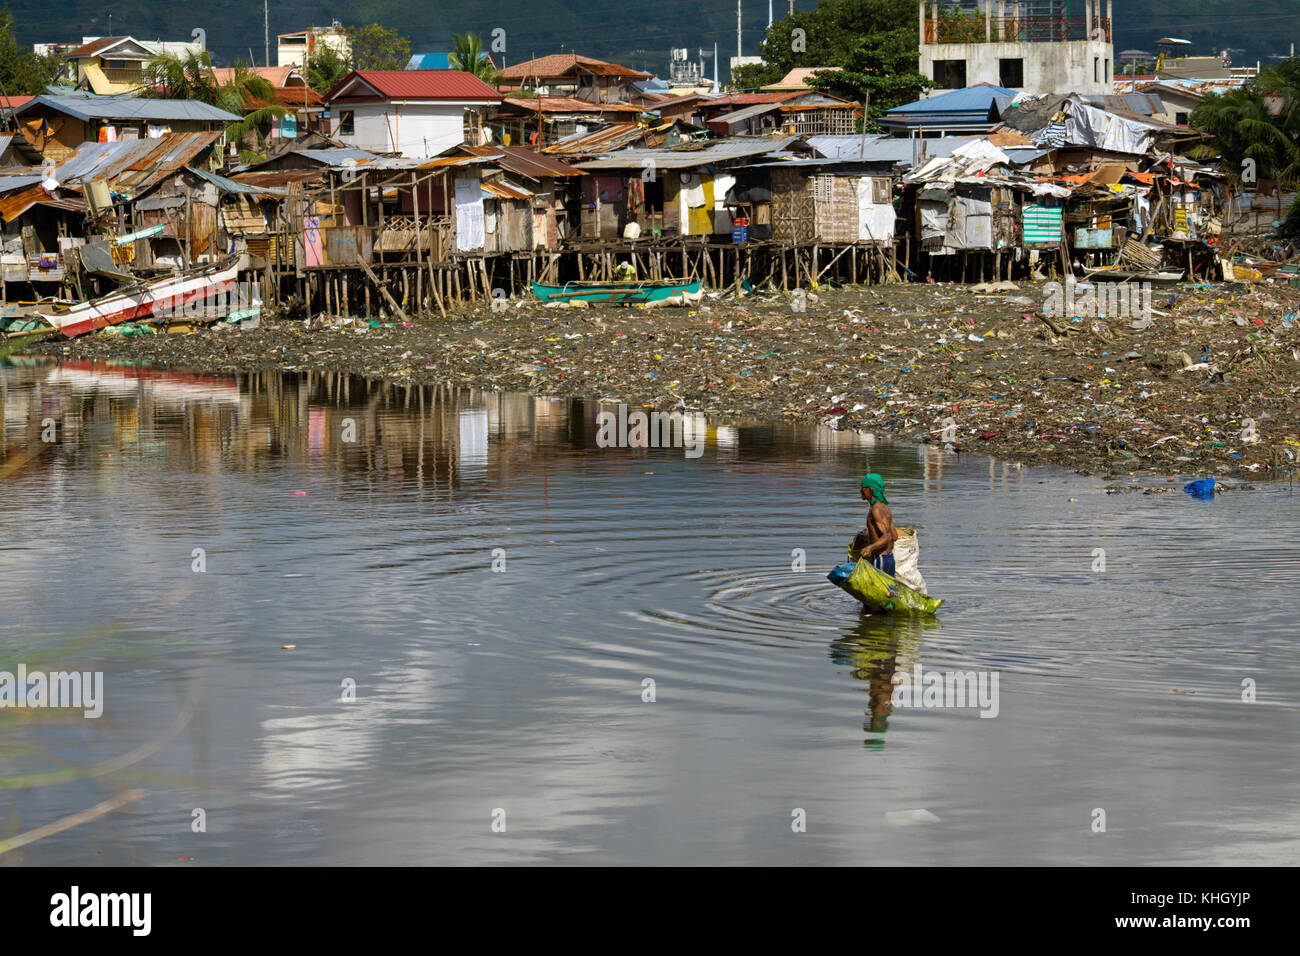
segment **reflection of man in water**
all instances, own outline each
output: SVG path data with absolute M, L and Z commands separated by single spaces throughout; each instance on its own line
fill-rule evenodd
M 852 562 L 864 557 L 876 568 L 892 576 L 896 573 L 893 551 L 894 542 L 899 538 L 886 497 L 883 477 L 872 472 L 861 479 L 860 492 L 862 499 L 870 502 L 867 526 L 855 536 L 847 554 Z

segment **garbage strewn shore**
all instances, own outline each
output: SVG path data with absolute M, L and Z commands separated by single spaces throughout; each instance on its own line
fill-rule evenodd
M 750 297 L 708 296 L 694 308 L 635 309 L 608 307 L 547 309 L 531 301 L 408 322 L 331 317 L 263 322 L 256 330 L 212 329 L 189 334 L 99 334 L 31 345 L 27 353 L 109 359 L 205 371 L 267 369 L 340 371 L 406 383 L 434 382 L 560 396 L 575 395 L 744 418 L 791 418 L 943 445 L 956 454 L 975 451 L 1027 464 L 1054 463 L 1097 474 L 1217 475 L 1261 479 L 1288 475 L 1300 454 L 1300 321 L 1300 287 L 1238 284 L 1156 287 L 1148 317 L 1044 316 L 1051 291 L 1041 283 L 1017 288 L 918 284 L 819 290 L 801 302 L 783 294 Z

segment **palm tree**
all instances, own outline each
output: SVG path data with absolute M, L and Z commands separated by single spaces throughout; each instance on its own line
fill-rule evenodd
M 269 81 L 244 63 L 236 64 L 229 82 L 222 84 L 217 79 L 207 52 L 186 51 L 183 55 L 161 54 L 150 59 L 146 64 L 141 95 L 163 98 L 198 100 L 243 118 L 226 129 L 227 141 L 237 144 L 244 161 L 263 158 L 259 151 L 266 137 L 263 132 L 276 118 L 288 115 L 290 111 L 275 102 L 275 89 Z
M 1210 142 L 1196 145 L 1188 153 L 1194 158 L 1222 157 L 1225 172 L 1234 178 L 1239 177 L 1245 159 L 1254 159 L 1256 166 L 1256 176 L 1263 178 L 1281 178 L 1295 174 L 1298 147 L 1257 90 L 1243 87 L 1223 94 L 1207 94 L 1193 112 L 1190 121 L 1191 125 L 1209 134 Z
M 216 106 L 244 118 L 231 126 L 226 130 L 227 141 L 241 145 L 241 158 L 246 161 L 263 158 L 259 151 L 266 138 L 263 133 L 277 118 L 290 115 L 291 111 L 275 103 L 275 89 L 269 81 L 245 64 L 237 63 L 230 81 L 218 87 Z M 254 148 L 246 150 L 242 148 L 246 140 Z
M 218 85 L 213 74 L 209 54 L 205 51 L 198 53 L 188 49 L 184 54 L 165 53 L 154 56 L 145 64 L 140 95 L 162 98 L 196 100 L 214 105 L 218 94 Z
M 453 35 L 454 49 L 449 55 L 449 65 L 454 69 L 468 72 L 491 84 L 495 85 L 500 75 L 493 65 L 487 53 L 483 48 L 481 37 L 477 34 L 466 33 L 465 35 Z

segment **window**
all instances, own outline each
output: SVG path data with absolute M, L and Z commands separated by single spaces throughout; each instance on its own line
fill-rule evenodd
M 126 69 L 127 67 L 126 61 L 122 60 L 110 60 L 108 63 L 108 68 L 118 70 Z
M 833 176 L 824 174 L 813 177 L 813 193 L 815 202 L 824 202 L 828 203 L 832 200 L 833 192 Z
M 882 177 L 874 177 L 872 180 L 872 201 L 874 205 L 886 205 L 891 203 L 891 198 L 892 192 L 890 180 Z
M 350 110 L 341 110 L 339 114 L 339 127 L 337 131 L 338 135 L 355 135 L 354 111 Z
M 940 89 L 963 89 L 967 86 L 966 77 L 966 60 L 934 60 L 934 78 L 935 86 Z
M 1024 63 L 1023 58 L 1001 58 L 999 62 L 1000 85 L 1006 88 L 1015 89 L 1021 89 L 1024 85 Z
M 1175 112 L 1175 125 L 1184 126 L 1188 125 L 1189 115 L 1187 112 Z
M 1105 82 L 1109 83 L 1111 78 L 1111 66 L 1109 58 L 1104 59 L 1104 76 Z
M 1100 58 L 1094 56 L 1094 82 L 1100 82 Z

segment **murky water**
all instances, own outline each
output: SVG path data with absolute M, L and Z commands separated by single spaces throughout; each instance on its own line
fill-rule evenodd
M 226 377 L 34 362 L 3 368 L 0 503 L 0 669 L 103 671 L 103 717 L 56 709 L 0 709 L 0 851 L 0 863 L 529 863 L 1293 863 L 1300 841 L 1295 574 L 1300 565 L 1299 507 L 1284 485 L 1198 502 L 1182 494 L 1106 496 L 1102 481 L 787 425 L 708 426 L 705 453 L 597 448 L 595 403 L 396 386 L 303 374 Z M 946 607 L 928 622 L 860 617 L 857 603 L 824 580 L 864 518 L 856 478 L 869 468 L 885 474 L 897 522 L 920 528 L 922 572 Z M 997 713 L 891 704 L 896 671 L 997 674 Z

